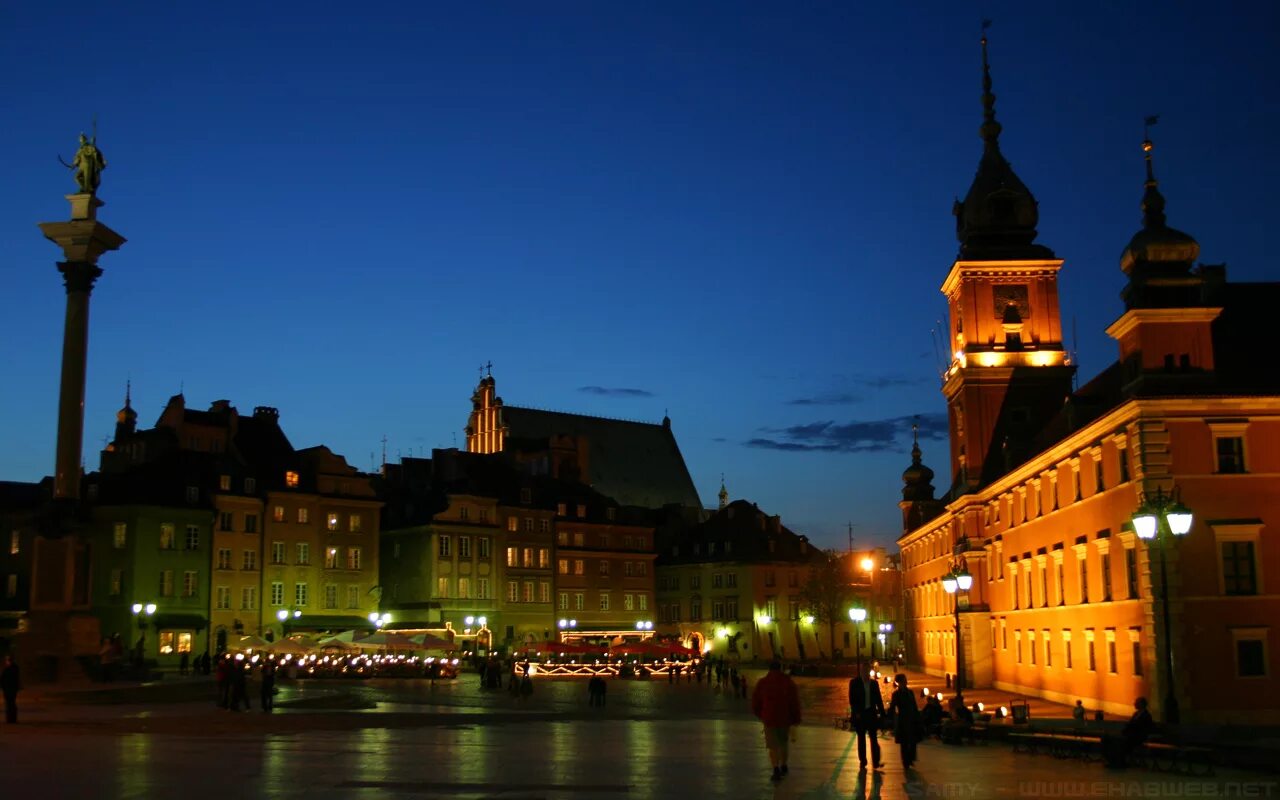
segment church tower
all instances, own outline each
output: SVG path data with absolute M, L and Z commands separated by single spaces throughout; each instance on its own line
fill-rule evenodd
M 918 425 L 913 425 L 913 434 L 912 463 L 904 472 L 902 476 L 904 486 L 902 490 L 903 499 L 899 504 L 903 517 L 903 531 L 908 534 L 942 512 L 945 505 L 934 497 L 935 490 L 931 482 L 935 472 L 922 463 L 922 453 L 918 444 Z
M 137 413 L 131 406 L 131 382 L 127 381 L 125 402 L 123 408 L 118 411 L 115 429 L 114 441 L 118 442 L 132 435 L 136 430 Z
M 999 149 L 1001 125 L 997 122 L 985 33 L 981 41 L 984 119 L 979 131 L 985 147 L 975 178 L 964 200 L 954 204 L 960 252 L 941 288 L 949 307 L 950 362 L 942 388 L 948 404 L 953 489 L 960 493 L 971 491 L 1001 475 L 1025 453 L 1030 439 L 1060 408 L 1071 391 L 1073 366 L 1063 345 L 1057 279 L 1063 261 L 1037 242 L 1038 203 Z
M 496 396 L 496 386 L 490 369 L 488 376 L 482 376 L 471 398 L 473 407 L 465 430 L 467 451 L 488 454 L 500 452 L 504 449 L 506 429 L 503 419 L 503 400 Z
M 1121 268 L 1129 278 L 1122 294 L 1126 311 L 1106 332 L 1119 342 L 1123 388 L 1129 394 L 1177 393 L 1202 387 L 1213 380 L 1215 366 L 1211 326 L 1223 309 L 1211 301 L 1215 288 L 1225 282 L 1225 267 L 1215 266 L 1193 268 L 1201 248 L 1192 236 L 1167 226 L 1164 197 L 1159 190 L 1152 161 L 1153 145 L 1148 134 L 1143 141 L 1146 170 L 1145 190 L 1142 202 L 1143 224 L 1121 254 Z M 1153 117 L 1147 119 L 1148 127 L 1157 120 Z

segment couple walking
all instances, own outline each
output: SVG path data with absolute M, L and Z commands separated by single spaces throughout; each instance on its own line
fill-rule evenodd
M 873 768 L 878 770 L 883 766 L 878 734 L 886 717 L 892 717 L 895 740 L 899 743 L 904 770 L 910 768 L 915 763 L 917 744 L 923 737 L 923 727 L 919 711 L 905 674 L 895 676 L 895 686 L 887 713 L 878 682 L 860 666 L 858 674 L 849 681 L 848 694 L 851 722 L 856 732 L 860 769 L 865 770 L 867 766 L 866 744 L 869 735 Z

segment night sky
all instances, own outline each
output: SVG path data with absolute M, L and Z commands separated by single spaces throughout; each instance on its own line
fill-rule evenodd
M 367 471 L 387 436 L 389 458 L 463 444 L 471 392 L 487 360 L 506 403 L 657 422 L 667 412 L 704 504 L 714 505 L 720 482 L 823 545 L 843 545 L 849 520 L 860 545 L 892 543 L 913 415 L 923 417 L 925 461 L 948 483 L 939 365 L 930 333 L 946 310 L 938 289 L 957 251 L 951 202 L 966 192 L 980 157 L 980 19 L 987 16 L 1002 150 L 1040 202 L 1040 240 L 1067 261 L 1061 276 L 1064 328 L 1075 326 L 1083 381 L 1116 357 L 1103 328 L 1121 314 L 1119 252 L 1140 224 L 1142 117 L 1159 113 L 1155 159 L 1172 226 L 1198 237 L 1206 263 L 1227 262 L 1232 280 L 1276 280 L 1270 231 L 1280 213 L 1280 170 L 1273 144 L 1280 121 L 1280 6 L 1269 3 L 777 3 L 506 3 L 333 5 L 217 4 L 9 3 L 0 18 L 2 288 L 0 480 L 36 480 L 52 471 L 64 296 L 53 247 L 35 223 L 66 219 L 73 178 L 60 166 L 95 115 L 105 158 L 100 218 L 130 241 L 104 258 L 92 305 L 84 452 L 92 470 L 130 378 L 141 425 L 150 426 L 179 387 L 196 409 L 226 397 L 243 412 L 274 405 L 294 446 L 327 445 Z

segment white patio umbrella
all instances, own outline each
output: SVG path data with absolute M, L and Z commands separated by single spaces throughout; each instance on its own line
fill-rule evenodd
M 244 651 L 265 649 L 269 643 L 257 635 L 240 636 L 237 641 L 230 645 L 229 649 L 233 651 Z

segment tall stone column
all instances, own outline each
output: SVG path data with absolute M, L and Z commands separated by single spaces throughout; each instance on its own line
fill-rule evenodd
M 41 223 L 40 227 L 46 238 L 58 245 L 63 251 L 65 260 L 57 265 L 63 275 L 67 296 L 64 330 L 57 436 L 54 496 L 58 502 L 78 501 L 83 428 L 85 381 L 87 366 L 89 303 L 94 282 L 103 272 L 97 265 L 98 258 L 105 252 L 118 249 L 125 241 L 120 235 L 96 219 L 96 210 L 104 204 L 92 192 L 66 196 L 72 206 L 71 220 L 64 222 Z
M 97 653 L 100 625 L 88 612 L 91 602 L 90 582 L 92 550 L 80 533 L 80 474 L 88 343 L 90 297 L 95 280 L 103 273 L 96 263 L 103 253 L 120 248 L 125 239 L 95 218 L 97 209 L 103 205 L 92 190 L 66 196 L 72 207 L 69 221 L 40 223 L 43 234 L 62 249 L 64 260 L 57 264 L 67 291 L 57 430 L 54 497 L 41 532 L 34 544 L 31 569 L 32 585 L 29 610 L 18 646 L 25 677 L 35 683 L 76 678 L 74 658 Z

